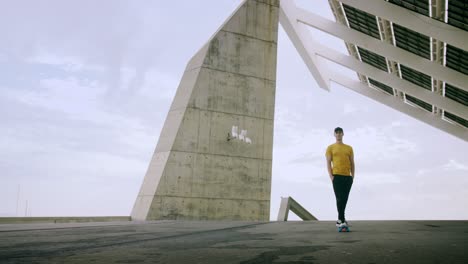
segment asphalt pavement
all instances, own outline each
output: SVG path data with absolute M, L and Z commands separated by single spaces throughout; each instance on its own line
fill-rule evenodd
M 0 263 L 217 263 L 400 263 L 468 263 L 468 221 L 353 221 L 350 233 L 338 233 L 334 223 L 328 221 L 284 222 L 174 221 L 125 222 L 88 223 L 38 224 L 0 224 Z

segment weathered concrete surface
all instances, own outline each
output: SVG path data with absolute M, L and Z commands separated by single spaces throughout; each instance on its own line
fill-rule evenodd
M 127 221 L 131 221 L 131 216 L 103 216 L 99 217 L 93 216 L 95 217 L 89 216 L 91 217 L 0 217 L 0 224 L 19 224 L 24 223 L 22 224 L 35 223 L 73 223 L 94 222 L 106 222 Z
M 337 233 L 333 222 L 231 222 L 197 221 L 180 222 L 174 221 L 130 222 L 89 224 L 0 225 L 0 263 L 216 263 L 386 263 L 468 263 L 468 255 L 466 251 L 468 247 L 468 221 L 354 221 L 351 233 Z
M 157 220 L 166 219 L 199 220 L 230 220 L 265 221 L 269 220 L 271 180 L 274 108 L 275 97 L 279 0 L 246 0 L 234 13 L 212 38 L 188 63 L 172 104 L 131 215 L 133 220 Z M 238 127 L 238 133 L 245 129 L 250 142 L 232 139 L 228 135 L 234 127 Z

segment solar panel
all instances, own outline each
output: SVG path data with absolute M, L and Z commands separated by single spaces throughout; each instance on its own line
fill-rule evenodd
M 432 112 L 432 105 L 424 101 L 412 96 L 405 94 L 405 96 L 406 100 L 414 104 L 419 106 L 423 109 L 428 110 L 426 111 Z
M 378 54 L 362 48 L 358 46 L 358 50 L 362 61 L 373 66 L 386 72 L 388 72 L 387 65 L 385 57 Z
M 354 29 L 375 38 L 380 39 L 380 35 L 379 30 L 375 16 L 365 12 L 349 6 L 343 4 L 344 10 L 345 10 L 345 14 L 348 20 L 350 28 Z
M 464 119 L 460 117 L 445 111 L 444 114 L 445 117 L 463 126 L 468 128 L 468 120 Z
M 431 76 L 427 75 L 423 73 L 400 64 L 400 67 L 403 80 L 404 79 L 428 90 L 432 91 L 432 81 Z
M 391 95 L 394 95 L 393 88 L 377 81 L 370 78 L 368 78 L 369 82 L 372 86 L 381 90 Z
M 459 28 L 466 30 L 468 30 L 468 1 L 466 0 L 449 0 L 448 3 L 448 24 L 452 25 Z
M 364 6 L 356 1 L 350 1 L 350 6 L 336 0 L 330 0 L 336 18 L 341 11 L 345 16 L 349 27 L 379 40 L 385 35 L 390 41 L 393 36 L 394 46 L 417 55 L 436 64 L 443 62 L 444 66 L 468 76 L 468 51 L 443 42 L 444 40 L 433 39 L 427 35 L 420 33 L 418 27 L 412 27 L 408 25 L 399 24 L 399 20 L 387 21 L 383 18 L 353 7 Z M 468 122 L 465 115 L 468 111 L 468 93 L 462 84 L 453 85 L 449 84 L 456 81 L 451 78 L 444 80 L 435 79 L 431 75 L 427 74 L 424 68 L 413 68 L 400 64 L 398 59 L 389 59 L 382 55 L 366 49 L 365 45 L 361 44 L 362 47 L 355 46 L 353 50 L 348 49 L 351 55 L 356 56 L 355 50 L 357 51 L 362 62 L 388 73 L 393 72 L 400 74 L 401 78 L 432 93 L 424 93 L 430 97 L 423 100 L 417 95 L 404 93 L 402 99 L 404 103 L 428 113 L 435 113 L 434 110 L 439 108 L 443 111 L 443 115 L 424 115 L 423 119 L 432 118 L 440 120 L 435 122 L 450 122 L 454 128 L 458 124 L 468 129 Z M 421 15 L 435 19 L 441 22 L 448 17 L 448 24 L 468 31 L 468 0 L 381 0 L 409 10 L 408 15 L 411 19 L 426 21 Z M 392 87 L 380 82 L 380 78 L 372 79 L 367 76 L 363 77 L 358 73 L 360 80 L 366 84 L 369 88 L 381 91 L 387 95 L 394 96 L 399 87 Z M 454 113 L 445 111 L 446 107 L 440 106 L 437 100 L 431 101 L 429 98 L 436 99 L 440 97 L 439 93 L 444 86 L 443 96 L 452 101 L 453 106 L 458 109 L 463 106 L 467 109 Z M 449 30 L 457 34 L 461 31 L 455 28 L 447 29 L 443 27 L 439 30 Z M 386 8 L 387 3 L 382 3 L 381 7 Z M 374 8 L 369 8 L 368 11 L 373 13 Z M 378 8 L 378 6 L 372 2 L 373 7 Z M 387 31 L 390 24 L 391 32 Z M 379 101 L 383 97 L 376 97 Z M 335 7 L 340 5 L 344 8 Z M 459 131 L 455 129 L 450 131 Z
M 397 24 L 393 24 L 394 35 L 395 35 L 396 46 L 403 49 L 423 57 L 430 60 L 430 38 L 427 36 L 411 30 Z
M 446 66 L 450 68 L 465 74 L 468 74 L 468 52 L 458 48 L 452 46 L 447 44 L 446 55 Z
M 445 85 L 445 96 L 466 106 L 468 106 L 468 92 L 465 91 L 458 88 L 447 83 Z
M 429 16 L 429 4 L 428 0 L 389 0 L 389 2 L 405 8 L 416 12 L 426 16 Z

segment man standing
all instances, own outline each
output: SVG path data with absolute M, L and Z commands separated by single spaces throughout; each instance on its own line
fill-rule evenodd
M 338 216 L 337 226 L 347 226 L 347 222 L 345 218 L 345 210 L 349 195 L 350 190 L 355 176 L 355 168 L 353 151 L 352 147 L 343 143 L 343 139 L 344 133 L 342 128 L 338 127 L 333 131 L 337 142 L 329 146 L 326 151 L 327 168 L 330 178 L 332 181 L 337 204 Z

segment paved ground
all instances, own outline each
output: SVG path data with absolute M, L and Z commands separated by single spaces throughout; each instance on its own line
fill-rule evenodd
M 338 233 L 332 222 L 263 222 L 259 223 L 233 222 L 192 222 L 158 221 L 141 223 L 129 222 L 61 224 L 42 224 L 0 225 L 0 263 L 401 263 L 468 263 L 468 221 L 357 221 L 352 223 L 352 233 Z

